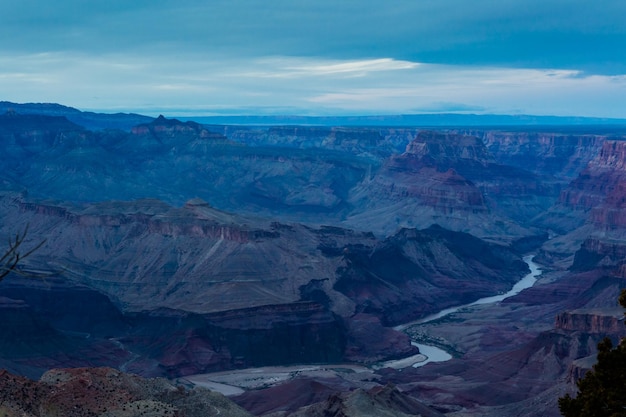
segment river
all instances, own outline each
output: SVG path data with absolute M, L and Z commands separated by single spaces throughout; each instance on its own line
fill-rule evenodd
M 540 267 L 532 261 L 533 255 L 528 255 L 523 258 L 531 271 L 514 285 L 508 292 L 495 296 L 485 297 L 471 303 L 445 309 L 439 312 L 411 322 L 394 327 L 395 330 L 402 331 L 406 330 L 407 328 L 437 320 L 459 311 L 473 306 L 497 303 L 516 295 L 522 291 L 533 286 L 542 272 Z M 437 347 L 414 342 L 413 346 L 417 346 L 426 359 L 422 361 L 414 363 L 413 367 L 423 366 L 431 362 L 443 362 L 451 359 L 452 357 L 449 353 Z M 394 368 L 395 361 L 390 361 L 386 364 Z
M 179 382 L 202 386 L 221 392 L 226 395 L 236 395 L 247 389 L 253 389 L 260 388 L 305 375 L 318 377 L 322 376 L 326 377 L 337 376 L 337 370 L 340 369 L 343 376 L 349 375 L 352 380 L 371 381 L 373 369 L 385 367 L 392 367 L 398 369 L 411 366 L 416 367 L 422 366 L 432 362 L 441 362 L 449 360 L 453 357 L 447 352 L 437 347 L 419 343 L 411 342 L 420 349 L 420 354 L 398 360 L 385 362 L 372 368 L 356 365 L 343 365 L 339 364 L 327 365 L 304 365 L 288 367 L 276 367 L 254 368 L 188 376 L 179 380 Z M 533 254 L 523 258 L 530 268 L 530 273 L 515 284 L 511 290 L 503 294 L 482 298 L 474 302 L 446 309 L 418 320 L 394 327 L 396 330 L 403 331 L 410 327 L 431 322 L 466 308 L 479 305 L 496 303 L 520 293 L 524 289 L 532 287 L 541 273 L 539 266 L 532 261 Z

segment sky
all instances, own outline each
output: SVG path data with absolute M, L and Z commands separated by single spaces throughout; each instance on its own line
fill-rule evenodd
M 55 102 L 85 110 L 174 116 L 255 114 L 350 115 L 434 113 L 517 114 L 626 118 L 626 0 L 352 0 L 6 0 L 0 2 L 0 100 L 19 102 Z

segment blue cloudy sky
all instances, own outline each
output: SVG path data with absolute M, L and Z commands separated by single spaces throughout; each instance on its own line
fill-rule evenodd
M 57 102 L 86 110 L 109 111 L 133 111 L 148 114 L 186 115 L 233 114 L 296 114 L 319 115 L 451 112 L 589 116 L 626 118 L 626 0 L 346 0 L 9 0 L 0 2 L 0 99 L 18 102 Z

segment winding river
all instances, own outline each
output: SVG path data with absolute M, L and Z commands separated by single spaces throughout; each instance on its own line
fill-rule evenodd
M 497 303 L 516 295 L 522 291 L 533 286 L 542 272 L 540 267 L 532 261 L 533 255 L 528 255 L 523 258 L 531 271 L 514 285 L 508 292 L 495 296 L 485 297 L 471 303 L 445 309 L 439 312 L 411 322 L 394 327 L 395 330 L 402 331 L 406 330 L 407 328 L 437 320 L 464 309 L 474 306 Z M 426 359 L 412 364 L 413 367 L 423 366 L 431 362 L 443 362 L 451 359 L 452 357 L 449 353 L 437 347 L 414 342 L 412 344 L 418 347 L 420 351 Z M 399 367 L 400 361 L 391 361 L 385 364 L 392 367 Z
M 420 354 L 398 360 L 385 362 L 373 367 L 368 367 L 360 365 L 343 365 L 339 364 L 327 365 L 305 365 L 286 367 L 268 367 L 237 370 L 208 374 L 191 375 L 180 379 L 179 382 L 202 386 L 221 392 L 226 395 L 237 395 L 248 389 L 260 388 L 291 379 L 299 375 L 332 376 L 337 376 L 337 369 L 342 369 L 341 374 L 350 375 L 351 380 L 360 379 L 369 382 L 374 369 L 385 367 L 402 368 L 423 366 L 431 362 L 441 362 L 449 360 L 453 357 L 445 351 L 434 346 L 413 342 L 412 344 L 420 349 Z M 446 309 L 418 320 L 395 327 L 396 330 L 403 331 L 410 327 L 434 321 L 456 312 L 472 306 L 496 303 L 520 293 L 524 289 L 532 287 L 541 273 L 539 266 L 532 261 L 533 254 L 523 258 L 530 268 L 530 273 L 516 283 L 510 291 L 500 295 L 482 298 L 472 303 Z

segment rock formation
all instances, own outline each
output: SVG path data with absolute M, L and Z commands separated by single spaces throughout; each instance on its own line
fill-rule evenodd
M 515 416 L 530 409 L 529 415 L 555 415 L 555 400 L 588 367 L 600 337 L 624 335 L 619 315 L 612 310 L 626 274 L 626 218 L 623 214 L 626 142 L 605 133 L 517 130 L 507 132 L 463 129 L 431 131 L 418 128 L 212 127 L 165 118 L 143 119 L 132 128 L 91 131 L 88 123 L 126 123 L 135 116 L 102 118 L 51 105 L 41 114 L 20 114 L 21 108 L 0 117 L 0 234 L 6 236 L 28 228 L 29 248 L 45 241 L 24 267 L 44 274 L 43 281 L 12 276 L 0 284 L 1 367 L 35 378 L 51 368 L 103 365 L 148 376 L 172 377 L 238 368 L 285 364 L 355 362 L 365 364 L 417 354 L 410 338 L 433 343 L 451 353 L 454 359 L 418 368 L 369 370 L 372 378 L 358 379 L 352 375 L 304 378 L 243 395 L 238 400 L 250 410 L 296 415 L 439 414 L 423 404 L 457 415 Z M 130 415 L 138 404 L 153 416 L 193 409 L 207 411 L 207 392 L 177 390 L 164 382 L 148 382 L 111 370 L 54 371 L 37 383 L 3 373 L 7 395 L 20 401 L 4 402 L 0 412 L 39 415 L 50 406 L 70 416 L 75 394 L 113 389 L 106 411 L 86 400 L 80 415 Z M 495 305 L 474 306 L 401 333 L 389 327 L 508 290 L 528 270 L 518 254 L 537 249 L 546 274 L 536 286 Z M 282 405 L 260 397 L 273 394 L 287 403 Z M 137 394 L 137 387 L 148 387 L 151 394 Z M 399 388 L 383 387 L 389 381 Z
M 574 269 L 591 269 L 598 263 L 608 268 L 612 267 L 618 275 L 623 273 L 621 264 L 620 253 L 624 251 L 623 242 L 626 235 L 626 221 L 621 213 L 623 203 L 626 141 L 605 140 L 598 154 L 562 192 L 557 203 L 547 212 L 538 219 L 536 223 L 564 235 L 545 247 L 546 252 L 553 256 L 561 252 L 572 254 L 576 252 L 576 258 L 570 258 Z
M 396 388 L 392 386 L 385 386 L 366 390 L 358 389 L 349 393 L 332 395 L 325 402 L 313 405 L 289 415 L 293 417 L 345 417 L 372 417 L 376 416 L 401 417 L 409 416 L 440 417 L 444 415 L 402 393 Z
M 552 176 L 560 180 L 574 179 L 592 158 L 596 156 L 607 136 L 605 135 L 563 133 L 555 132 L 530 132 L 476 131 L 472 133 L 482 138 L 488 150 L 500 164 L 512 166 L 530 171 L 537 174 Z
M 594 334 L 618 336 L 626 336 L 626 327 L 624 324 L 624 312 L 622 308 L 617 307 L 610 309 L 583 309 L 564 312 L 557 315 L 554 328 L 566 331 L 576 331 Z
M 473 233 L 478 236 L 510 243 L 512 239 L 537 235 L 538 231 L 525 228 L 530 219 L 551 205 L 558 194 L 558 188 L 544 181 L 542 177 L 522 169 L 498 164 L 480 138 L 458 134 L 422 131 L 407 146 L 404 153 L 389 158 L 371 180 L 363 182 L 352 190 L 350 201 L 355 208 L 346 221 L 348 225 L 360 228 L 377 224 L 377 231 L 389 234 L 401 227 L 425 228 L 433 224 L 439 224 L 447 228 Z
M 34 381 L 0 370 L 0 411 L 5 416 L 50 417 L 56 416 L 79 417 L 91 416 L 114 417 L 146 416 L 163 417 L 169 416 L 196 417 L 218 414 L 225 416 L 240 417 L 251 416 L 247 412 L 220 394 L 199 388 L 189 390 L 181 386 L 176 387 L 165 379 L 145 379 L 109 368 L 76 368 L 72 369 L 54 369 L 45 373 L 39 381 Z
M 2 215 L 9 222 L 28 222 L 32 235 L 46 241 L 28 264 L 35 270 L 59 271 L 59 280 L 46 283 L 63 304 L 60 309 L 27 281 L 8 282 L 3 293 L 39 307 L 39 313 L 55 329 L 71 334 L 84 333 L 90 338 L 123 349 L 125 368 L 148 375 L 179 375 L 233 367 L 306 362 L 335 362 L 347 359 L 367 362 L 406 355 L 414 351 L 405 335 L 382 328 L 428 314 L 461 300 L 470 300 L 508 289 L 525 272 L 525 265 L 512 251 L 467 235 L 434 227 L 423 231 L 405 230 L 382 242 L 371 234 L 332 227 L 315 229 L 295 224 L 283 224 L 220 212 L 197 199 L 178 209 L 154 200 L 64 207 L 25 201 L 20 195 L 10 194 L 1 199 Z M 92 298 L 91 309 L 75 303 L 76 297 Z M 69 316 L 90 317 L 89 322 L 70 321 Z M 111 358 L 105 355 L 96 362 L 104 365 Z M 386 332 L 388 337 L 381 339 L 376 336 Z M 137 354 L 144 360 L 130 360 Z M 282 340 L 280 347 L 271 340 Z

